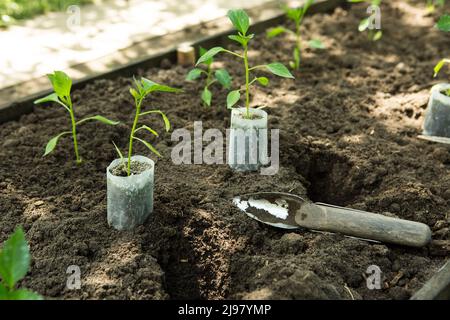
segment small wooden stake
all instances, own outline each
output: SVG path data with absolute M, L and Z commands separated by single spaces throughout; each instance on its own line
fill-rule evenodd
M 186 66 L 194 66 L 196 62 L 196 58 L 195 49 L 194 47 L 188 44 L 181 44 L 177 49 L 177 61 L 179 65 Z

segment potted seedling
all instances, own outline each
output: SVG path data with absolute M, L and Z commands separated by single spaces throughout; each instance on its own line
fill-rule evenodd
M 269 39 L 273 38 L 282 34 L 287 34 L 292 35 L 295 39 L 295 46 L 293 52 L 293 59 L 290 63 L 291 68 L 295 70 L 299 69 L 301 61 L 302 41 L 301 32 L 301 28 L 303 21 L 305 15 L 311 5 L 313 4 L 314 0 L 308 0 L 303 6 L 295 8 L 291 8 L 287 5 L 283 5 L 283 9 L 285 12 L 288 19 L 294 22 L 295 26 L 295 30 L 288 29 L 283 26 L 279 26 L 272 28 L 267 31 L 267 36 Z M 325 47 L 321 41 L 317 39 L 313 39 L 308 42 L 308 46 L 315 49 L 324 49 Z
M 370 16 L 372 17 L 362 19 L 359 24 L 358 28 L 359 32 L 363 32 L 367 31 L 368 38 L 373 41 L 377 41 L 381 39 L 383 34 L 381 29 L 374 28 L 373 23 L 373 18 L 377 19 L 376 17 Z M 368 12 L 372 14 L 372 9 L 380 6 L 381 2 L 381 0 L 348 0 L 348 2 L 353 3 L 361 3 L 361 2 L 369 4 Z
M 214 61 L 214 57 L 212 57 L 201 64 L 205 67 L 203 68 L 195 68 L 190 71 L 186 77 L 186 81 L 193 81 L 198 79 L 203 76 L 205 79 L 205 85 L 202 91 L 201 95 L 201 99 L 206 107 L 210 107 L 212 99 L 212 93 L 210 89 L 209 90 L 210 86 L 216 83 L 220 83 L 223 88 L 228 89 L 230 88 L 232 79 L 227 70 L 222 68 L 220 69 L 214 70 L 212 66 Z M 203 55 L 208 51 L 200 46 L 199 52 L 201 57 Z
M 87 117 L 81 120 L 77 121 L 75 115 L 71 97 L 72 80 L 68 75 L 61 71 L 56 71 L 52 74 L 49 74 L 48 77 L 53 87 L 54 92 L 44 98 L 36 100 L 33 104 L 37 104 L 49 102 L 54 102 L 66 109 L 70 117 L 71 127 L 71 131 L 65 131 L 61 133 L 49 140 L 45 148 L 44 156 L 46 156 L 54 150 L 60 138 L 66 135 L 72 135 L 74 151 L 77 165 L 83 161 L 79 153 L 77 135 L 77 126 L 88 121 L 97 121 L 109 125 L 116 125 L 120 122 L 110 120 L 102 116 L 98 115 Z
M 450 138 L 450 83 L 439 83 L 432 87 L 423 125 L 423 137 L 443 137 Z M 450 31 L 450 15 L 444 15 L 439 20 L 436 26 L 440 30 L 446 32 Z M 444 65 L 450 63 L 450 59 L 442 59 L 434 68 L 434 76 L 436 77 Z
M 264 86 L 268 86 L 269 80 L 267 77 L 259 76 L 255 76 L 251 79 L 252 72 L 259 70 L 266 70 L 278 76 L 288 78 L 294 78 L 287 68 L 282 64 L 278 62 L 250 67 L 248 57 L 249 43 L 253 38 L 255 34 L 249 34 L 250 21 L 247 13 L 243 10 L 229 10 L 228 16 L 237 32 L 237 34 L 228 36 L 230 39 L 239 43 L 242 48 L 242 52 L 234 52 L 221 47 L 214 47 L 201 56 L 197 62 L 197 66 L 210 59 L 220 52 L 226 53 L 238 58 L 242 61 L 245 75 L 245 83 L 244 88 L 237 89 L 230 92 L 227 97 L 227 108 L 232 109 L 231 120 L 231 125 L 228 158 L 230 167 L 238 171 L 254 171 L 259 169 L 263 164 L 259 155 L 263 154 L 267 149 L 267 122 L 268 116 L 266 112 L 259 108 L 250 108 L 250 89 L 253 84 L 258 83 Z M 242 90 L 245 96 L 245 107 L 233 108 L 240 99 Z
M 135 114 L 133 123 L 130 132 L 128 147 L 128 152 L 125 158 L 120 150 L 114 142 L 113 143 L 118 154 L 119 158 L 113 161 L 107 168 L 107 219 L 109 224 L 118 230 L 127 230 L 132 229 L 136 226 L 144 223 L 153 210 L 153 197 L 155 164 L 150 158 L 139 155 L 133 155 L 133 145 L 135 141 L 143 144 L 152 152 L 158 156 L 162 155 L 147 141 L 137 136 L 138 133 L 148 133 L 154 136 L 158 137 L 158 133 L 149 126 L 140 124 L 140 118 L 147 115 L 155 114 L 159 114 L 162 118 L 164 122 L 166 131 L 170 131 L 170 123 L 166 115 L 162 111 L 158 110 L 142 111 L 143 103 L 146 97 L 153 92 L 180 92 L 181 90 L 158 84 L 148 79 L 143 78 L 139 81 L 134 79 L 134 87 L 130 88 L 130 92 L 134 99 L 135 107 Z
M 42 297 L 37 293 L 21 288 L 17 288 L 17 284 L 28 272 L 30 264 L 31 258 L 28 244 L 23 231 L 21 227 L 18 227 L 12 235 L 4 242 L 2 247 L 0 250 L 0 300 L 42 300 Z

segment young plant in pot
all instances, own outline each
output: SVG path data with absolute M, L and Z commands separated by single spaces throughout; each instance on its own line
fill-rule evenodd
M 300 68 L 302 47 L 301 28 L 303 21 L 305 15 L 311 5 L 313 4 L 314 0 L 308 0 L 303 6 L 296 8 L 291 8 L 287 5 L 283 5 L 283 9 L 285 12 L 288 19 L 294 22 L 295 26 L 295 31 L 286 28 L 283 26 L 279 26 L 272 28 L 267 31 L 267 37 L 270 39 L 283 34 L 289 34 L 295 38 L 295 46 L 292 54 L 293 59 L 290 63 L 290 67 L 295 70 L 297 70 Z M 317 39 L 313 39 L 308 42 L 308 47 L 315 49 L 324 49 L 325 47 L 321 41 Z
M 212 66 L 214 62 L 214 58 L 212 56 L 211 58 L 203 62 L 204 68 L 195 68 L 190 71 L 186 77 L 186 81 L 193 81 L 198 79 L 202 76 L 206 77 L 205 78 L 205 85 L 203 91 L 202 89 L 201 98 L 205 106 L 210 107 L 212 99 L 212 93 L 209 87 L 216 83 L 220 83 L 223 88 L 229 89 L 231 85 L 232 79 L 227 70 L 222 68 L 214 71 Z M 203 55 L 208 51 L 200 46 L 200 55 Z
M 46 146 L 44 156 L 46 156 L 54 150 L 60 138 L 66 135 L 72 135 L 73 144 L 75 155 L 77 165 L 82 162 L 82 158 L 80 156 L 78 147 L 77 130 L 78 125 L 82 124 L 89 121 L 97 121 L 109 125 L 116 125 L 120 122 L 110 120 L 100 115 L 90 116 L 78 121 L 76 119 L 71 97 L 72 80 L 68 75 L 61 71 L 56 71 L 52 74 L 49 74 L 48 77 L 53 87 L 54 92 L 43 98 L 34 101 L 34 104 L 37 104 L 49 102 L 53 102 L 58 104 L 64 108 L 69 113 L 71 125 L 71 130 L 60 133 L 56 136 L 49 140 Z
M 422 137 L 431 140 L 440 141 L 450 143 L 450 83 L 439 83 L 432 87 L 423 125 Z M 436 26 L 440 30 L 446 32 L 450 32 L 450 15 L 444 15 L 439 20 Z M 445 64 L 450 64 L 450 59 L 442 59 L 434 68 L 434 77 L 436 77 Z
M 138 133 L 148 133 L 157 137 L 159 136 L 157 132 L 149 126 L 140 124 L 141 117 L 156 114 L 162 117 L 164 122 L 166 131 L 170 131 L 170 123 L 167 117 L 162 111 L 158 110 L 142 111 L 144 99 L 153 92 L 181 92 L 181 90 L 158 84 L 148 79 L 143 78 L 139 81 L 134 79 L 134 87 L 130 88 L 130 92 L 134 99 L 135 105 L 135 114 L 129 138 L 128 151 L 125 158 L 120 150 L 114 142 L 113 143 L 120 158 L 115 160 L 107 167 L 107 216 L 108 224 L 119 230 L 129 230 L 143 223 L 153 211 L 153 196 L 155 163 L 147 157 L 139 155 L 133 155 L 133 147 L 135 141 L 141 143 L 157 156 L 161 156 L 159 152 L 147 141 L 137 136 Z
M 267 133 L 268 117 L 267 113 L 260 108 L 254 108 L 250 107 L 250 89 L 253 84 L 258 83 L 263 86 L 267 86 L 269 82 L 269 78 L 262 76 L 252 76 L 252 72 L 259 70 L 265 70 L 270 72 L 275 75 L 286 78 L 294 78 L 287 68 L 282 64 L 278 62 L 250 67 L 248 57 L 249 43 L 253 38 L 255 34 L 249 34 L 250 20 L 247 14 L 244 10 L 229 10 L 228 16 L 237 32 L 237 34 L 228 36 L 230 39 L 239 43 L 242 48 L 242 52 L 234 52 L 221 47 L 214 47 L 201 56 L 197 62 L 198 65 L 207 61 L 219 53 L 223 52 L 238 58 L 242 61 L 245 77 L 245 86 L 232 91 L 227 95 L 227 108 L 232 109 L 231 120 L 231 125 L 228 155 L 228 161 L 231 168 L 237 171 L 255 171 L 265 164 L 261 155 L 267 154 Z M 240 101 L 242 91 L 245 96 L 245 107 L 232 108 Z

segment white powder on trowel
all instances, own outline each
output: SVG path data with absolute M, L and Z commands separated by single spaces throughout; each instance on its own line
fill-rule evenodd
M 289 214 L 288 211 L 288 204 L 285 200 L 279 199 L 276 203 L 272 203 L 267 200 L 263 199 L 255 199 L 251 198 L 247 201 L 239 199 L 241 198 L 236 196 L 233 200 L 234 204 L 239 208 L 245 212 L 248 207 L 253 207 L 257 209 L 261 209 L 266 211 L 272 215 L 280 219 L 286 220 Z

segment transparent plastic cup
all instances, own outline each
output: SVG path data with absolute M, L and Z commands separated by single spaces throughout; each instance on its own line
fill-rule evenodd
M 246 108 L 232 108 L 229 142 L 228 153 L 228 165 L 234 170 L 243 172 L 248 171 L 256 171 L 262 166 L 266 164 L 266 160 L 268 148 L 268 116 L 266 112 L 260 109 L 250 108 L 250 114 L 256 118 L 252 119 L 245 119 Z
M 143 224 L 153 211 L 154 172 L 155 168 L 154 162 L 146 157 L 137 155 L 130 158 L 131 160 L 151 165 L 148 169 L 139 174 L 136 174 L 124 177 L 112 175 L 111 170 L 121 163 L 121 159 L 114 160 L 107 168 L 107 218 L 108 224 L 118 230 L 129 230 L 134 228 L 139 225 Z

